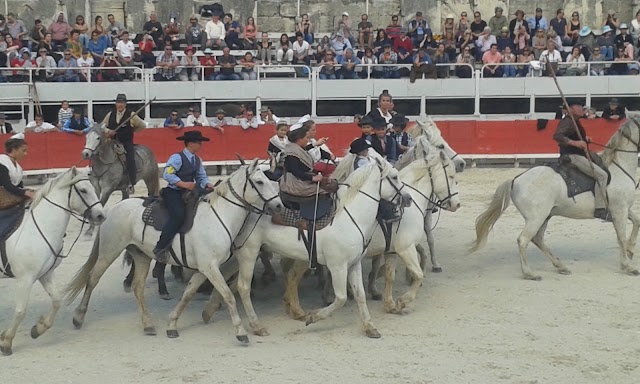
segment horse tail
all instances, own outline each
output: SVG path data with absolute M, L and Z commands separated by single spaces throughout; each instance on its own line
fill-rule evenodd
M 487 240 L 489 233 L 503 213 L 508 207 L 511 201 L 512 181 L 510 180 L 504 182 L 498 187 L 488 208 L 476 218 L 476 239 L 472 244 L 468 253 L 472 253 L 480 249 L 486 245 Z
M 67 304 L 71 304 L 85 287 L 86 287 L 90 277 L 90 275 L 94 268 L 99 257 L 100 231 L 98 231 L 91 253 L 87 261 L 83 266 L 76 274 L 73 279 L 64 290 L 65 300 Z

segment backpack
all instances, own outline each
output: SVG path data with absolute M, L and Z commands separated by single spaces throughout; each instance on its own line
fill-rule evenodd
M 215 14 L 219 15 L 221 19 L 224 15 L 224 11 L 223 6 L 219 3 L 214 3 L 209 5 L 204 5 L 200 7 L 199 14 L 204 17 L 210 17 Z

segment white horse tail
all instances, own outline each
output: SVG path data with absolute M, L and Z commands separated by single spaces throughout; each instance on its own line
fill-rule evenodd
M 76 274 L 73 279 L 64 290 L 65 299 L 67 304 L 71 304 L 80 293 L 87 285 L 90 275 L 96 264 L 99 256 L 100 235 L 100 231 L 98 231 L 91 253 L 87 261 L 83 266 Z
M 495 224 L 509 205 L 511 200 L 512 180 L 504 182 L 498 187 L 488 208 L 476 218 L 476 239 L 472 244 L 469 253 L 472 253 L 480 249 L 486 245 L 487 240 L 489 233 L 493 228 Z

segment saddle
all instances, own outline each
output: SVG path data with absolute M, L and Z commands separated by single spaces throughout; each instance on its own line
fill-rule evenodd
M 567 186 L 568 197 L 571 198 L 582 193 L 590 191 L 595 194 L 595 189 L 596 181 L 593 177 L 582 172 L 577 168 L 571 164 L 571 159 L 567 156 L 560 156 L 558 163 L 544 164 L 557 172 L 564 180 Z M 607 184 L 608 186 L 611 180 L 611 175 L 607 167 L 602 160 L 596 153 L 590 152 L 591 158 L 595 166 L 602 168 L 608 175 Z
M 21 225 L 26 211 L 24 206 L 20 205 L 0 211 L 0 272 L 10 278 L 14 277 L 7 257 L 6 248 L 6 241 L 16 230 Z
M 162 189 L 159 197 L 147 197 L 143 203 L 144 209 L 142 216 L 142 220 L 146 226 L 152 226 L 155 230 L 162 231 L 162 230 L 169 219 L 169 213 L 164 200 L 162 197 Z M 196 191 L 184 192 L 182 196 L 185 203 L 185 211 L 186 213 L 184 222 L 179 231 L 180 234 L 184 234 L 189 232 L 193 225 L 194 220 L 200 200 L 200 194 Z

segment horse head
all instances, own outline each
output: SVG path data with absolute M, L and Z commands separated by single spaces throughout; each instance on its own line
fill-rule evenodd
M 264 204 L 265 208 L 277 213 L 281 211 L 283 207 L 283 205 L 278 192 L 272 183 L 260 168 L 258 158 L 256 158 L 248 165 L 246 165 L 245 178 L 244 197 L 245 201 L 253 206 L 255 204 Z M 247 184 L 251 187 L 252 188 L 247 188 Z
M 380 171 L 380 199 L 385 200 L 391 203 L 401 205 L 404 207 L 409 207 L 412 201 L 412 197 L 408 192 L 404 190 L 404 185 L 400 179 L 398 170 L 392 167 L 385 159 L 378 155 L 373 157 L 374 161 L 371 165 L 377 167 Z
M 436 150 L 429 153 L 425 159 L 430 175 L 432 187 L 432 192 L 437 197 L 439 205 L 444 209 L 455 212 L 461 205 L 458 195 L 458 185 L 455 178 L 456 170 L 453 163 L 442 150 Z
M 454 163 L 456 172 L 463 172 L 466 167 L 466 161 L 456 153 L 444 139 L 440 130 L 431 117 L 427 116 L 427 119 L 423 120 L 418 120 L 416 123 L 416 127 L 411 131 L 411 135 L 416 139 L 421 136 L 426 136 L 431 144 L 444 152 Z
M 97 123 L 93 123 L 93 124 L 90 130 L 85 136 L 85 146 L 82 151 L 82 159 L 87 160 L 97 155 L 100 150 L 101 145 L 103 145 L 106 141 L 106 127 L 102 124 Z

